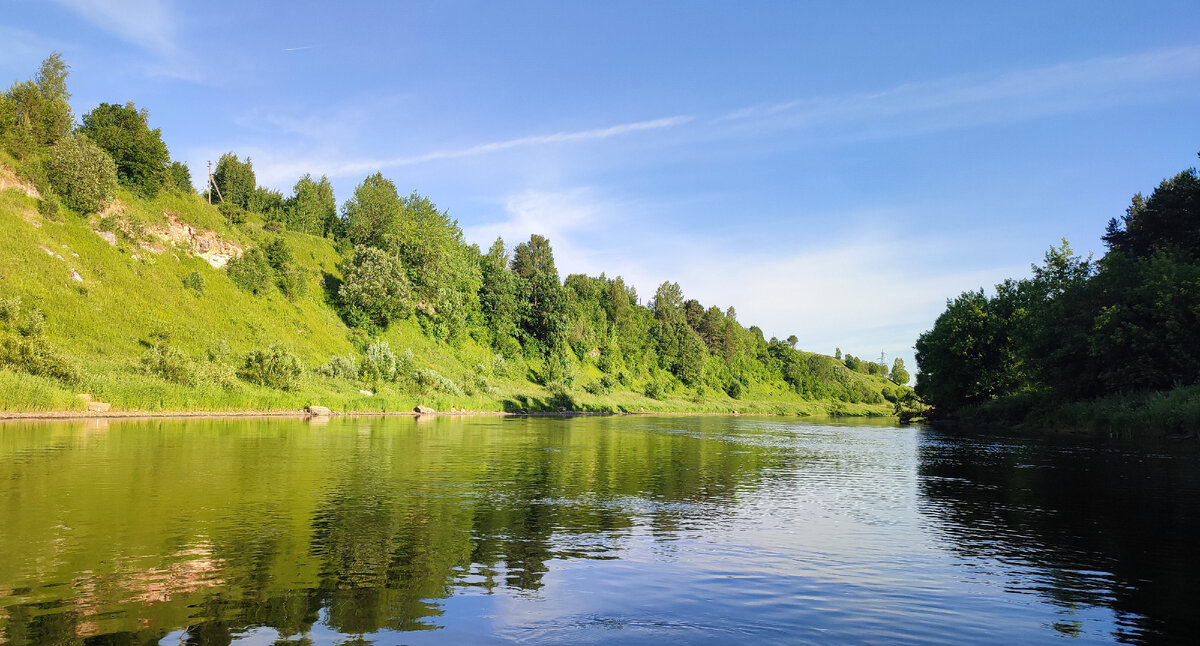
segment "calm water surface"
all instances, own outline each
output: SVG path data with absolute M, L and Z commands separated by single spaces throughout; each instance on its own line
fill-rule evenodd
M 365 418 L 324 421 L 223 419 L 0 424 L 0 643 L 23 644 L 657 643 L 878 643 L 1197 642 L 1200 628 L 1200 458 L 1189 444 L 1154 449 L 1092 445 L 1078 441 L 956 437 L 924 429 L 750 418 Z

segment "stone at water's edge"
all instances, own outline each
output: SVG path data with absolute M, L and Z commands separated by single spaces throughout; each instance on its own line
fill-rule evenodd
M 414 408 L 414 412 L 420 415 L 434 414 L 436 413 L 435 409 L 421 405 L 419 405 Z
M 316 416 L 327 416 L 331 415 L 331 411 L 328 407 L 317 405 L 311 405 L 306 408 L 306 412 L 311 415 Z
M 95 412 L 106 412 L 110 410 L 111 404 L 110 403 L 95 401 L 87 401 L 87 407 L 88 411 Z

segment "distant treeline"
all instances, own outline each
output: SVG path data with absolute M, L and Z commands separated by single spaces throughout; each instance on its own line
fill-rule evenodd
M 1127 408 L 1131 396 L 1189 387 L 1200 383 L 1200 180 L 1194 167 L 1162 182 L 1148 197 L 1137 194 L 1123 217 L 1110 219 L 1103 240 L 1109 249 L 1099 261 L 1075 255 L 1066 241 L 1046 254 L 1043 266 L 1034 266 L 1032 278 L 1002 282 L 990 297 L 981 290 L 965 292 L 951 301 L 931 329 L 917 340 L 917 393 L 944 414 L 954 414 L 994 402 L 1021 402 L 1014 412 L 1021 415 L 1036 407 L 1047 409 L 1109 397 Z M 1177 402 L 1166 415 L 1184 415 Z
M 527 357 L 542 367 L 537 381 L 557 390 L 584 387 L 598 395 L 618 388 L 639 391 L 655 399 L 667 392 L 720 392 L 736 399 L 753 383 L 774 383 L 806 399 L 870 403 L 902 399 L 909 376 L 898 358 L 891 368 L 896 385 L 859 378 L 857 373 L 887 377 L 889 367 L 848 356 L 835 358 L 796 350 L 797 339 L 767 339 L 757 326 L 742 327 L 733 307 L 706 306 L 685 296 L 678 283 L 664 281 L 646 303 L 619 277 L 570 275 L 561 280 L 549 240 L 536 234 L 514 246 L 499 238 L 486 251 L 466 242 L 458 222 L 421 194 L 400 195 L 393 181 L 378 173 L 366 177 L 339 209 L 327 177 L 301 176 L 289 196 L 257 184 L 252 162 L 231 152 L 218 159 L 209 188 L 203 193 L 232 225 L 260 224 L 264 233 L 293 231 L 330 239 L 344 258 L 340 281 L 325 282 L 330 304 L 356 333 L 368 339 L 399 320 L 415 317 L 428 335 L 453 345 L 469 337 L 507 357 Z M 75 124 L 66 87 L 67 66 L 53 53 L 34 80 L 17 83 L 0 98 L 0 142 L 42 193 L 45 213 L 54 218 L 61 206 L 80 215 L 101 210 L 113 200 L 119 186 L 146 199 L 164 190 L 195 193 L 188 166 L 172 160 L 159 130 L 149 128 L 147 111 L 132 104 L 100 104 Z M 253 294 L 277 289 L 288 297 L 304 286 L 303 273 L 281 239 L 254 247 L 228 265 L 229 277 Z M 586 358 L 594 360 L 605 376 L 588 384 L 575 384 L 575 366 Z

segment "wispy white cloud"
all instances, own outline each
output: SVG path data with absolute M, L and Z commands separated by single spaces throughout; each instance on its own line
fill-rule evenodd
M 276 159 L 273 155 L 263 161 L 263 176 L 270 178 L 292 178 L 316 168 L 332 177 L 346 177 L 436 161 L 473 157 L 522 148 L 602 140 L 642 132 L 672 128 L 693 121 L 693 116 L 679 115 L 644 121 L 630 122 L 598 128 L 536 135 L 493 141 L 467 147 L 436 150 L 416 155 L 384 158 L 346 159 L 331 161 L 329 157 L 298 159 L 292 155 Z
M 871 134 L 896 136 L 937 130 L 1035 118 L 1147 99 L 1146 88 L 1171 80 L 1200 76 L 1200 45 L 1118 56 L 1104 57 L 989 75 L 957 76 L 906 84 L 875 92 L 801 98 L 776 104 L 742 107 L 729 112 L 717 121 L 743 126 L 785 128 L 844 126 Z
M 176 21 L 165 2 L 158 0 L 54 0 L 59 4 L 76 13 L 99 28 L 134 45 L 147 48 L 160 54 L 176 53 L 179 34 Z

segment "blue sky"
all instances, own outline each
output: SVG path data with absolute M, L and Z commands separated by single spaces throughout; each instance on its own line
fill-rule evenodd
M 512 244 L 535 232 L 549 236 L 561 271 L 626 276 L 647 300 L 662 280 L 674 280 L 705 305 L 736 306 L 740 320 L 781 338 L 796 333 L 803 349 L 911 359 L 915 336 L 929 328 L 949 296 L 1026 273 L 1052 243 L 1066 237 L 1078 251 L 1103 253 L 1099 237 L 1108 218 L 1121 215 L 1131 195 L 1195 163 L 1200 141 L 1200 9 L 1196 2 L 824 3 L 780 2 L 575 2 L 203 3 L 101 0 L 10 0 L 0 21 L 0 74 L 11 80 L 29 78 L 49 51 L 59 50 L 73 69 L 69 83 L 77 116 L 101 102 L 133 102 L 147 109 L 174 155 L 200 176 L 207 161 L 229 150 L 252 157 L 260 183 L 288 192 L 301 173 L 329 174 L 340 203 L 366 175 L 379 169 L 402 189 L 427 194 L 460 221 L 469 240 L 485 247 L 499 234 Z

